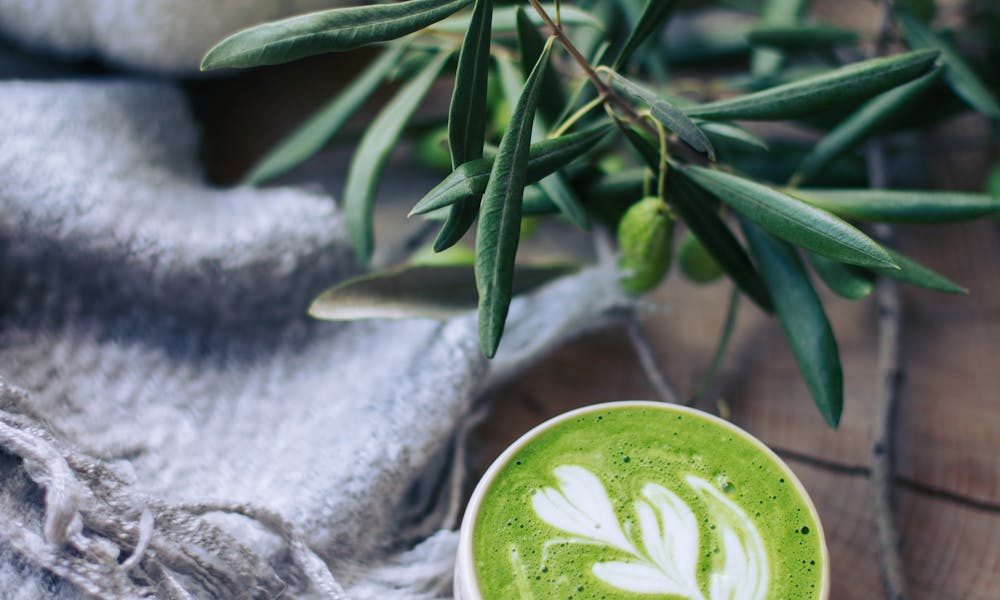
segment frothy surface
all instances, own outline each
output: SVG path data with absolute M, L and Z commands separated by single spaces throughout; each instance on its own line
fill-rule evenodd
M 751 441 L 705 417 L 653 407 L 622 406 L 586 413 L 551 427 L 511 457 L 498 474 L 482 502 L 473 535 L 474 568 L 484 599 L 531 598 L 615 599 L 661 597 L 676 600 L 794 600 L 819 598 L 823 570 L 820 531 L 807 505 L 784 469 Z

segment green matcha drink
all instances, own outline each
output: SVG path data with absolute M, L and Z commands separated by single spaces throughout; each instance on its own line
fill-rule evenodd
M 459 597 L 465 600 L 526 598 L 543 599 L 600 599 L 661 598 L 676 600 L 790 600 L 827 598 L 828 564 L 821 526 L 804 490 L 784 464 L 758 441 L 728 423 L 698 411 L 656 403 L 632 402 L 605 404 L 569 413 L 535 430 L 501 457 L 484 479 L 485 491 L 478 491 L 465 521 L 458 568 L 469 585 L 456 581 Z

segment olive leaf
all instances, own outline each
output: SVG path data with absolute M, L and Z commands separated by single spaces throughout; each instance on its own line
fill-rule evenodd
M 895 250 L 886 248 L 898 268 L 891 269 L 881 268 L 873 268 L 873 270 L 881 275 L 897 279 L 906 283 L 937 291 L 958 294 L 967 294 L 968 290 L 914 260 L 909 258 Z
M 926 91 L 937 79 L 940 74 L 940 68 L 934 68 L 932 71 L 914 80 L 881 94 L 870 100 L 832 129 L 802 160 L 796 174 L 792 176 L 793 185 L 811 178 L 828 166 L 833 160 L 865 139 L 878 127 Z
M 807 0 L 764 0 L 761 10 L 762 21 L 764 25 L 781 26 L 791 26 L 798 22 L 806 10 Z M 769 77 L 778 71 L 783 61 L 784 56 L 780 51 L 769 48 L 754 48 L 751 58 L 751 73 L 757 77 Z
M 610 125 L 604 122 L 579 132 L 533 143 L 530 148 L 526 179 L 526 183 L 534 183 L 590 151 L 610 131 Z M 409 214 L 413 215 L 424 214 L 448 206 L 465 199 L 478 197 L 485 192 L 494 161 L 494 157 L 487 157 L 462 164 L 429 192 L 416 204 Z
M 589 11 L 561 2 L 561 21 L 564 26 L 585 26 L 598 33 L 604 31 L 604 24 Z M 492 34 L 500 34 L 516 32 L 517 28 L 517 19 L 516 14 L 520 7 L 512 6 L 495 8 L 492 23 Z M 430 30 L 453 34 L 465 34 L 469 28 L 472 20 L 468 14 L 457 14 L 429 26 Z M 533 25 L 540 26 L 545 24 L 536 12 L 528 12 L 527 17 Z M 549 14 L 554 13 L 554 4 L 542 4 L 542 8 Z
M 324 53 L 344 51 L 379 42 L 384 42 L 410 34 L 445 18 L 471 3 L 472 0 L 410 0 L 402 2 L 330 9 L 266 23 L 242 30 L 222 40 L 206 53 L 201 64 L 202 71 L 224 67 L 250 67 L 279 64 Z
M 986 215 L 1000 213 L 1000 196 L 985 194 L 944 191 L 902 190 L 797 188 L 785 191 L 797 198 L 812 205 L 845 217 L 867 221 L 897 223 L 932 223 L 955 222 L 975 219 Z
M 314 114 L 276 147 L 255 164 L 244 179 L 246 183 L 256 185 L 284 174 L 300 164 L 320 150 L 340 129 L 382 82 L 397 63 L 406 47 L 402 44 L 395 44 L 384 51 L 350 85 Z
M 313 301 L 308 312 L 312 317 L 323 320 L 387 319 L 422 318 L 441 320 L 451 318 L 475 309 L 477 305 L 477 293 L 472 265 L 444 265 L 410 264 L 399 268 L 349 279 L 325 291 Z M 512 291 L 514 295 L 529 291 L 576 270 L 579 266 L 568 264 L 520 265 L 515 269 Z
M 906 9 L 897 9 L 896 16 L 906 40 L 914 48 L 928 48 L 940 51 L 945 70 L 944 77 L 955 93 L 971 106 L 994 119 L 1000 119 L 1000 103 L 957 51 L 946 41 Z
M 589 220 L 586 213 L 560 173 L 554 172 L 538 180 L 537 187 L 543 191 L 564 216 L 581 229 L 589 229 Z M 499 57 L 498 62 L 498 68 L 502 87 L 505 95 L 511 104 L 516 104 L 517 100 L 521 93 L 523 80 L 511 61 Z M 531 137 L 531 142 L 538 142 L 545 138 L 547 131 L 544 121 L 544 111 L 540 104 L 539 109 L 542 118 L 536 119 L 532 126 Z M 542 79 L 539 103 L 552 91 L 546 87 L 547 78 Z M 532 27 L 527 37 L 537 34 Z M 551 75 L 551 70 L 546 72 Z M 533 52 L 527 49 L 523 51 Z
M 451 159 L 453 169 L 462 164 L 482 157 L 486 134 L 488 80 L 490 61 L 490 30 L 493 6 L 493 0 L 476 0 L 471 22 L 460 52 L 454 88 L 448 115 L 448 136 Z M 464 236 L 478 213 L 478 203 L 471 198 L 452 204 L 448 218 L 434 242 L 434 250 L 441 251 L 451 246 Z
M 800 259 L 793 248 L 746 221 L 742 221 L 743 231 L 773 299 L 776 313 L 790 345 L 801 374 L 822 416 L 830 426 L 836 428 L 840 421 L 843 405 L 843 377 L 836 340 L 820 300 L 809 280 Z
M 449 58 L 449 53 L 442 52 L 424 67 L 420 73 L 401 88 L 389 103 L 382 109 L 366 131 L 352 159 L 345 186 L 343 202 L 348 230 L 357 255 L 363 263 L 370 259 L 374 244 L 372 226 L 372 205 L 377 187 L 387 161 L 407 122 L 415 111 Z
M 814 252 L 842 262 L 864 266 L 877 266 L 894 267 L 891 257 L 884 249 L 859 230 L 832 214 L 762 184 L 720 171 L 694 166 L 685 168 L 685 172 L 699 185 L 726 203 L 741 215 L 775 236 Z
M 639 46 L 653 35 L 663 30 L 677 3 L 677 0 L 648 0 L 644 10 L 615 58 L 611 63 L 614 70 L 620 69 L 629 59 Z
M 858 35 L 855 31 L 825 24 L 809 24 L 775 25 L 765 24 L 751 28 L 747 35 L 748 41 L 753 45 L 767 46 L 785 50 L 796 49 L 803 49 L 826 48 L 831 46 L 852 44 L 857 41 Z
M 744 128 L 734 124 L 726 122 L 704 121 L 696 121 L 696 124 L 707 134 L 710 139 L 717 138 L 728 141 L 733 141 L 765 150 L 767 150 L 768 146 L 767 142 L 757 135 L 750 131 Z
M 486 134 L 487 90 L 490 60 L 490 28 L 493 0 L 476 0 L 471 23 L 460 51 L 454 89 L 448 113 L 448 138 L 453 168 L 468 161 L 482 157 Z
M 552 45 L 550 40 L 528 78 L 512 114 L 510 123 L 501 141 L 482 200 L 477 231 L 475 276 L 479 298 L 479 332 L 482 351 L 488 357 L 494 356 L 502 334 L 511 297 L 513 270 L 519 238 L 522 199 L 527 177 L 532 128 L 543 76 L 546 70 Z
M 810 262 L 816 273 L 833 292 L 842 297 L 853 300 L 861 299 L 869 295 L 874 291 L 875 285 L 874 277 L 870 272 L 858 267 L 837 262 L 823 256 L 812 253 L 807 253 Z M 898 271 L 897 268 L 890 271 Z
M 715 151 L 710 141 L 703 131 L 681 110 L 666 100 L 658 96 L 653 92 L 612 71 L 610 73 L 612 86 L 636 98 L 640 99 L 650 106 L 652 116 L 665 127 L 675 133 L 685 142 L 697 151 L 706 153 L 711 160 L 715 160 Z
M 666 172 L 665 189 L 671 205 L 697 237 L 704 243 L 704 247 L 741 290 L 745 293 L 759 306 L 767 312 L 773 311 L 773 306 L 766 285 L 741 244 L 731 232 L 713 207 L 714 199 L 710 194 L 695 184 L 681 171 L 675 168 Z
M 540 33 L 536 24 L 529 19 L 523 7 L 518 6 L 516 10 L 516 26 L 518 46 L 520 53 L 520 64 L 522 76 L 527 78 L 540 57 L 546 42 L 544 37 Z M 566 105 L 566 93 L 556 72 L 549 68 L 542 77 L 538 108 L 540 115 L 552 124 Z
M 927 73 L 940 54 L 935 50 L 922 50 L 886 58 L 877 58 L 851 64 L 825 73 L 746 95 L 691 107 L 684 109 L 689 117 L 704 119 L 782 120 L 806 116 L 835 108 L 849 106 Z

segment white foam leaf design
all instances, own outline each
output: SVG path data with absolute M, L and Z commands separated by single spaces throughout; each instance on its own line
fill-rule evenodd
M 689 590 L 678 586 L 676 581 L 668 577 L 657 567 L 646 563 L 636 562 L 614 561 L 594 564 L 592 570 L 594 575 L 606 583 L 623 590 L 643 594 L 671 594 L 689 598 Z M 695 588 L 696 598 L 701 598 L 701 594 Z
M 593 574 L 603 582 L 624 591 L 645 594 L 667 594 L 688 600 L 765 600 L 769 578 L 766 553 L 759 532 L 744 512 L 709 482 L 694 475 L 688 475 L 685 480 L 708 505 L 709 513 L 717 522 L 720 540 L 720 556 L 708 581 L 708 597 L 700 589 L 697 578 L 700 538 L 697 518 L 689 505 L 673 492 L 658 484 L 648 482 L 641 490 L 642 498 L 633 503 L 642 551 L 638 550 L 618 521 L 606 489 L 594 474 L 579 465 L 561 465 L 554 470 L 559 489 L 548 487 L 537 490 L 532 497 L 532 505 L 537 515 L 548 524 L 576 536 L 565 541 L 574 543 L 607 545 L 628 554 L 628 559 L 595 563 L 592 567 Z
M 723 567 L 712 574 L 710 582 L 711 600 L 765 600 L 769 577 L 766 551 L 761 537 L 755 525 L 743 510 L 708 482 L 689 474 L 684 480 L 699 493 L 709 506 L 711 514 L 716 517 L 721 530 Z
M 578 536 L 603 543 L 626 552 L 634 554 L 635 550 L 622 531 L 606 491 L 598 478 L 585 468 L 573 465 L 562 465 L 553 470 L 561 489 L 545 488 L 536 491 L 532 497 L 532 504 L 535 511 L 542 520 L 553 526 Z
M 648 557 L 673 584 L 675 591 L 662 591 L 701 599 L 701 595 L 698 589 L 696 572 L 698 553 L 699 536 L 697 520 L 688 505 L 674 493 L 655 483 L 647 483 L 641 491 L 647 501 L 639 500 L 635 504 L 643 545 Z

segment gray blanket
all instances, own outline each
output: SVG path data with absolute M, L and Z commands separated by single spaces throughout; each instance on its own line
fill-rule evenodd
M 294 189 L 213 189 L 204 183 L 197 162 L 197 134 L 183 97 L 170 83 L 98 81 L 0 82 L 0 591 L 0 598 L 151 597 L 176 598 L 436 598 L 449 596 L 456 535 L 446 528 L 461 507 L 455 483 L 463 424 L 481 393 L 582 328 L 601 326 L 628 302 L 618 293 L 612 268 L 593 268 L 516 300 L 498 359 L 488 363 L 479 354 L 474 313 L 446 321 L 411 320 L 322 323 L 303 317 L 308 301 L 326 286 L 358 271 L 336 205 L 329 197 Z
M 342 0 L 12 0 L 0 0 L 0 34 L 35 50 L 72 59 L 94 58 L 133 69 L 172 74 L 196 73 L 202 56 L 220 39 L 240 29 L 266 21 L 349 3 Z

